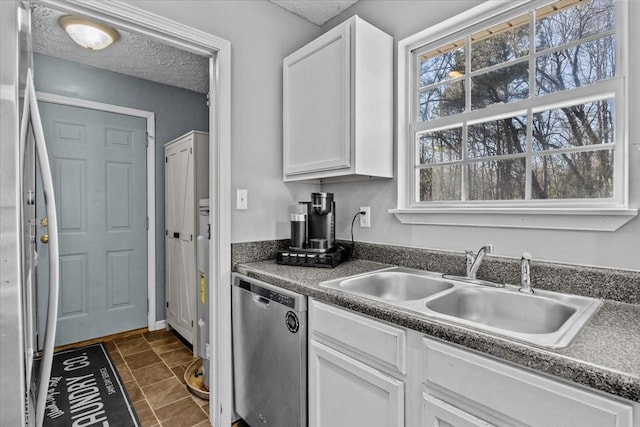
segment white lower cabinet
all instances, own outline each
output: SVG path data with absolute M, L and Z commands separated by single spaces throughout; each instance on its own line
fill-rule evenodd
M 404 427 L 404 391 L 402 382 L 321 343 L 311 339 L 309 346 L 309 381 L 310 427 L 352 427 L 356 426 L 379 427 Z
M 426 393 L 423 393 L 422 410 L 422 419 L 421 426 L 440 427 L 492 427 L 493 425 L 462 410 Z
M 452 344 L 428 337 L 416 331 L 398 327 L 357 313 L 311 299 L 309 307 L 309 427 L 401 427 L 576 427 L 640 427 L 640 404 L 543 375 Z
M 309 344 L 308 348 L 309 422 L 309 427 L 404 427 L 404 385 L 401 372 L 405 369 L 405 331 L 400 328 L 311 299 L 309 306 Z
M 454 407 L 460 410 L 460 421 L 441 425 L 447 426 L 462 427 L 479 425 L 549 427 L 633 427 L 634 408 L 637 404 L 556 380 L 462 348 L 429 338 L 424 338 L 422 370 L 423 392 L 427 396 L 423 414 L 423 425 L 433 425 L 433 420 Z M 448 406 L 434 404 L 439 401 Z

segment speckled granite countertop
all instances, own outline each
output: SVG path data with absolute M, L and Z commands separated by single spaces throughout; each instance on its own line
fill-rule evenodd
M 333 269 L 312 268 L 278 265 L 273 260 L 236 264 L 236 271 L 258 279 L 296 292 L 435 337 L 536 370 L 628 399 L 640 403 L 640 306 L 607 300 L 585 326 L 573 343 L 564 349 L 554 350 L 543 349 L 484 332 L 478 331 L 397 307 L 339 291 L 318 286 L 320 282 L 381 269 L 392 265 L 363 260 L 355 260 L 344 263 Z

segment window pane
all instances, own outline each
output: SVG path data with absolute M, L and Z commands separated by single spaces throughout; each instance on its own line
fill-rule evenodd
M 444 130 L 425 133 L 418 136 L 418 142 L 419 164 L 438 163 L 460 160 L 462 157 L 462 129 L 459 128 Z
M 582 86 L 610 78 L 615 77 L 615 36 L 608 36 L 603 38 L 562 50 L 537 58 L 536 63 L 536 96 Z
M 614 137 L 614 99 L 605 100 L 535 113 L 533 121 L 533 147 L 534 151 L 595 145 L 615 142 Z
M 467 179 L 468 197 L 469 200 L 513 200 L 524 199 L 525 195 L 525 176 L 526 162 L 524 158 L 514 159 L 492 161 L 474 162 L 468 165 L 468 175 Z
M 448 84 L 445 84 L 420 93 L 419 96 L 419 121 L 426 121 L 463 112 L 465 108 L 465 99 L 464 84 L 462 80 Z
M 418 175 L 419 201 L 452 201 L 461 199 L 461 165 L 444 165 L 418 170 Z
M 536 10 L 536 50 L 540 51 L 548 48 L 561 46 L 590 36 L 596 35 L 615 28 L 615 7 L 614 0 L 592 0 L 587 2 L 583 2 L 579 5 L 553 11 L 560 1 Z
M 624 112 L 611 92 L 620 93 L 625 76 L 616 52 L 629 36 L 617 28 L 616 5 L 627 0 L 551 0 L 546 2 L 532 2 L 515 17 L 508 11 L 488 28 L 479 22 L 469 22 L 466 30 L 461 26 L 441 36 L 455 38 L 455 42 L 433 49 L 433 40 L 425 40 L 424 47 L 413 52 L 414 87 L 411 126 L 415 129 L 411 157 L 414 164 L 417 201 L 499 201 L 566 200 L 611 199 L 620 190 L 614 186 L 614 166 L 621 167 L 613 157 L 623 141 L 616 141 L 615 115 Z M 457 126 L 453 129 L 432 130 L 448 126 Z
M 451 44 L 428 52 L 419 57 L 420 65 L 419 77 L 420 87 L 422 87 L 436 83 L 465 74 L 465 41 L 462 39 Z
M 528 69 L 528 64 L 525 62 L 499 69 L 492 72 L 484 73 L 472 78 L 472 108 L 477 109 L 486 107 L 492 104 L 501 103 L 505 103 L 528 98 L 529 94 Z
M 468 126 L 467 156 L 472 158 L 496 156 L 519 153 L 523 153 L 526 148 L 526 116 L 521 116 L 505 118 L 500 120 L 471 125 Z
M 471 67 L 473 71 L 512 60 L 529 54 L 529 33 L 528 16 L 524 15 L 477 33 L 471 36 L 473 42 L 471 48 Z
M 532 158 L 532 199 L 572 199 L 595 198 L 609 198 L 613 196 L 613 183 L 614 161 L 613 150 L 599 150 L 595 151 L 541 156 Z

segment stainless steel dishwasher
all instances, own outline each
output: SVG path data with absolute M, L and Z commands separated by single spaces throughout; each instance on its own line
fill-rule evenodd
M 232 323 L 234 394 L 235 411 L 252 427 L 307 427 L 307 297 L 234 272 L 232 282 Z

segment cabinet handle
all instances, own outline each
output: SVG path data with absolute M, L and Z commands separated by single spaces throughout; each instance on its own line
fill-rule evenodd
M 180 238 L 180 233 L 178 232 L 174 232 L 173 235 L 173 237 L 177 239 Z

